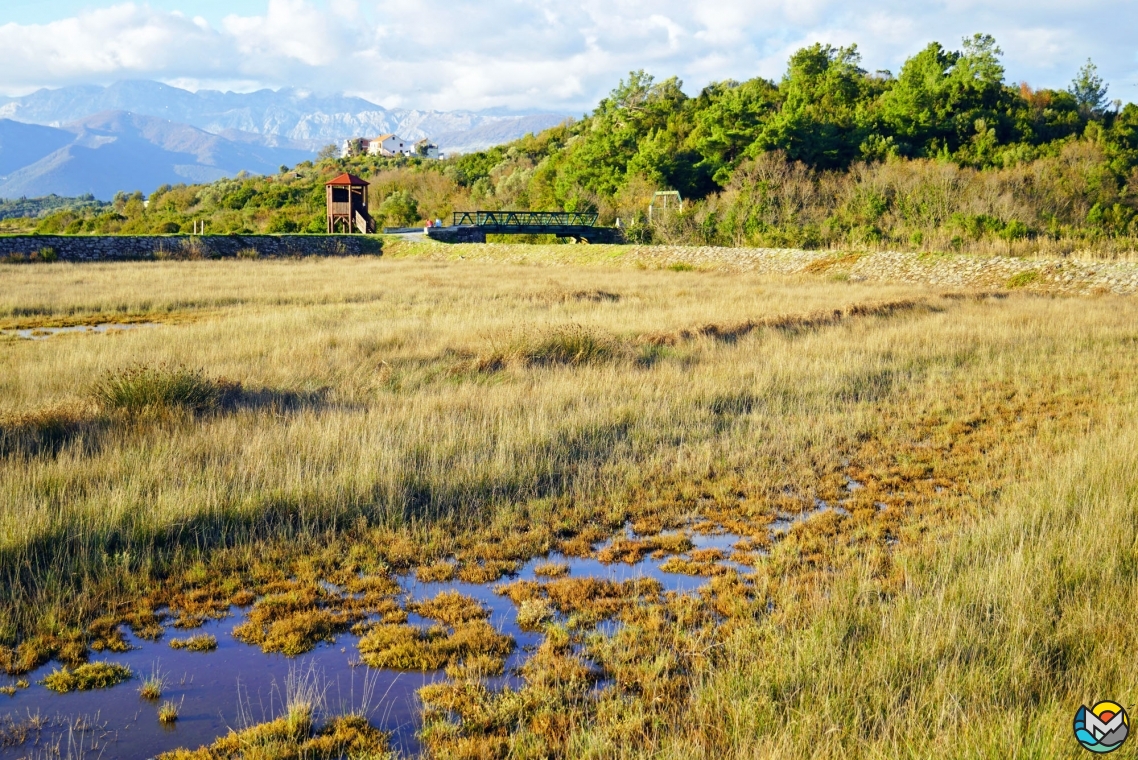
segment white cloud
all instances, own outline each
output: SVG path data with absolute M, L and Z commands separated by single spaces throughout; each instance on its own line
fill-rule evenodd
M 261 0 L 257 14 L 235 12 L 218 22 L 127 1 L 45 24 L 0 26 L 0 86 L 13 94 L 41 86 L 108 82 L 125 78 L 154 78 L 186 86 L 296 87 L 361 95 L 386 105 L 449 109 L 503 106 L 583 111 L 631 70 L 643 68 L 660 77 L 679 75 L 690 93 L 719 78 L 780 77 L 790 52 L 809 42 L 858 43 L 867 69 L 899 69 L 904 59 L 934 40 L 956 49 L 962 37 L 980 30 L 994 34 L 1004 49 L 1009 80 L 1026 80 L 1036 86 L 1064 86 L 1087 56 L 1095 59 L 1117 98 L 1134 99 L 1138 68 L 1131 34 L 1138 12 L 1131 0 L 1088 0 L 1076 7 L 1067 0 L 944 0 L 920 5 L 907 0 L 879 0 L 855 5 L 835 0 L 685 0 L 556 0 Z

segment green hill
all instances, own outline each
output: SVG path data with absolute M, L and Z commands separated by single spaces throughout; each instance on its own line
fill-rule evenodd
M 1108 254 L 1131 249 L 1138 234 L 1138 106 L 1107 102 L 1107 89 L 1089 61 L 1067 90 L 1039 90 L 1007 82 L 994 39 L 978 34 L 953 51 L 933 42 L 906 62 L 898 73 L 865 71 L 856 47 L 840 48 L 817 44 L 794 53 L 781 80 L 718 81 L 689 98 L 675 78 L 659 81 L 635 71 L 586 117 L 503 146 L 442 161 L 328 157 L 273 176 L 227 180 L 208 185 L 158 188 L 144 209 L 141 195 L 118 197 L 110 210 L 66 210 L 38 222 L 39 232 L 104 233 L 189 232 L 194 221 L 206 220 L 208 232 L 323 232 L 323 180 L 346 169 L 370 178 L 373 207 L 382 224 L 392 226 L 448 217 L 454 209 L 487 208 L 596 210 L 605 224 L 620 219 L 635 239 L 657 242 L 805 247 L 898 247 L 933 250 L 976 250 L 994 247 L 1009 252 L 1092 250 Z M 647 224 L 646 211 L 654 191 L 677 189 L 687 201 L 683 211 Z

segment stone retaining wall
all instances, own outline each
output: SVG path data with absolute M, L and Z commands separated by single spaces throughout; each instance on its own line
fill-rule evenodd
M 186 259 L 327 256 L 353 256 L 382 253 L 382 242 L 376 238 L 354 235 L 256 235 L 178 236 L 65 236 L 35 235 L 31 236 L 0 236 L 0 261 L 99 261 L 165 259 Z

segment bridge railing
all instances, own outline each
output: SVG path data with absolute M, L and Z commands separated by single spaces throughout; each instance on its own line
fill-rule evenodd
M 457 226 L 472 225 L 472 226 L 505 228 L 516 227 L 532 227 L 595 226 L 598 218 L 598 213 L 570 212 L 489 211 L 467 211 L 453 213 L 453 224 Z

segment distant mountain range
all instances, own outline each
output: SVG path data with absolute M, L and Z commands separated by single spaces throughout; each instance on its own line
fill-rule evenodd
M 51 194 L 72 197 L 88 194 L 107 201 L 118 191 L 141 190 L 147 195 L 162 184 L 211 182 L 244 170 L 255 173 L 275 173 L 282 164 L 290 166 L 313 156 L 310 151 L 266 146 L 224 138 L 187 125 L 121 111 L 109 111 L 58 127 L 25 124 L 9 120 L 0 120 L 0 198 L 36 197 Z
M 483 149 L 562 123 L 568 116 L 548 113 L 450 112 L 386 109 L 364 99 L 344 96 L 317 96 L 291 89 L 265 90 L 246 94 L 203 90 L 195 93 L 152 81 L 125 81 L 107 87 L 81 86 L 39 91 L 20 98 L 0 98 L 0 198 L 55 194 L 73 196 L 89 193 L 105 201 L 121 190 L 150 192 L 163 183 L 212 181 L 242 171 L 265 173 L 312 158 L 319 147 L 353 137 L 393 132 L 412 139 L 430 138 L 445 154 Z

